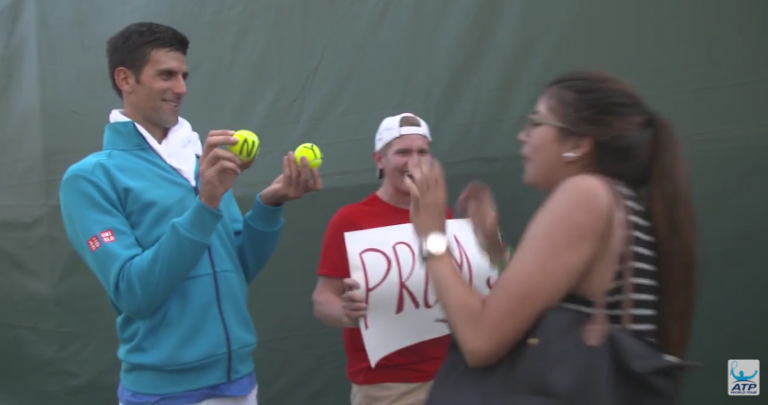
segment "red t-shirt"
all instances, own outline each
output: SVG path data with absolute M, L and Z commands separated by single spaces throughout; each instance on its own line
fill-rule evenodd
M 371 367 L 359 328 L 346 328 L 343 333 L 345 350 L 347 357 L 347 377 L 353 384 L 362 385 L 384 383 L 415 383 L 429 381 L 433 379 L 446 356 L 450 340 L 449 335 L 418 343 L 390 354 L 379 361 L 375 369 Z M 324 236 L 319 266 L 317 274 L 321 276 L 343 278 L 350 278 L 350 273 L 344 237 L 345 232 L 361 230 L 410 223 L 409 210 L 397 207 L 382 200 L 377 194 L 373 193 L 362 201 L 342 207 L 334 216 L 329 223 Z M 448 209 L 446 217 L 451 218 L 451 213 Z

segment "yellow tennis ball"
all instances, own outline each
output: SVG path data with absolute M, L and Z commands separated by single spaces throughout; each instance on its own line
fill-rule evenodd
M 323 157 L 319 147 L 311 143 L 305 143 L 298 146 L 294 152 L 297 164 L 301 165 L 301 157 L 306 157 L 310 168 L 315 169 L 321 166 Z
M 229 145 L 229 151 L 236 155 L 243 162 L 247 162 L 254 159 L 258 155 L 260 148 L 260 144 L 258 136 L 253 132 L 246 130 L 237 130 L 233 136 L 237 139 L 237 143 L 233 145 Z

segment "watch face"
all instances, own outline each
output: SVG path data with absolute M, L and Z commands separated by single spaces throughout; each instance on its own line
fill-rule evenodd
M 438 255 L 444 253 L 447 249 L 447 235 L 440 233 L 432 233 L 427 237 L 426 242 L 426 251 L 433 255 Z

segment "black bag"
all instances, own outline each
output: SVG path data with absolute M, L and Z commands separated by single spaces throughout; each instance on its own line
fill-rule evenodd
M 633 335 L 628 329 L 610 325 L 604 312 L 606 302 L 604 298 L 595 303 L 596 314 L 592 315 L 562 307 L 557 307 L 547 310 L 519 343 L 496 365 L 480 368 L 469 368 L 455 340 L 451 342 L 447 358 L 436 376 L 426 405 L 544 405 L 563 404 L 586 405 L 671 405 L 677 400 L 682 373 L 697 364 L 681 360 L 663 353 L 660 347 L 651 342 Z M 631 249 L 625 249 L 623 255 L 623 272 L 625 297 L 631 297 Z M 631 324 L 631 313 L 625 310 L 622 326 Z M 627 222 L 627 235 L 633 236 L 631 221 Z M 631 308 L 631 300 L 624 300 L 624 310 Z

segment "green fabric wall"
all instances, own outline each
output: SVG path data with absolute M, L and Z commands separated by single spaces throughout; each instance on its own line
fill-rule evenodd
M 622 2 L 602 0 L 321 0 L 240 1 L 176 0 L 0 0 L 0 291 L 0 405 L 116 404 L 117 361 L 114 314 L 101 287 L 72 250 L 62 228 L 57 197 L 60 177 L 69 165 L 101 147 L 102 130 L 110 109 L 120 105 L 110 86 L 104 52 L 107 37 L 132 21 L 151 20 L 176 26 L 191 38 L 189 93 L 182 112 L 202 135 L 215 128 L 250 128 L 262 137 L 260 160 L 236 183 L 235 192 L 244 208 L 279 172 L 281 155 L 304 141 L 319 144 L 327 157 L 322 169 L 326 190 L 287 207 L 285 235 L 273 259 L 252 287 L 250 307 L 261 338 L 256 357 L 260 383 L 260 403 L 267 405 L 345 404 L 349 395 L 339 331 L 327 329 L 311 317 L 311 295 L 323 228 L 337 207 L 361 199 L 377 187 L 371 154 L 376 126 L 385 115 L 411 110 L 430 122 L 435 138 L 435 153 L 446 163 L 453 197 L 473 177 L 489 181 L 500 199 L 505 236 L 517 237 L 542 196 L 521 186 L 516 133 L 544 83 L 560 72 L 577 67 L 606 69 L 632 80 L 657 109 L 669 115 L 681 130 L 692 171 L 702 241 L 699 303 L 691 357 L 707 364 L 687 379 L 684 404 L 727 403 L 726 359 L 768 357 L 767 330 L 760 320 L 768 305 L 761 297 L 768 283 L 761 252 L 765 245 L 768 160 L 768 54 L 766 50 L 768 3 L 763 0 L 723 0 Z

